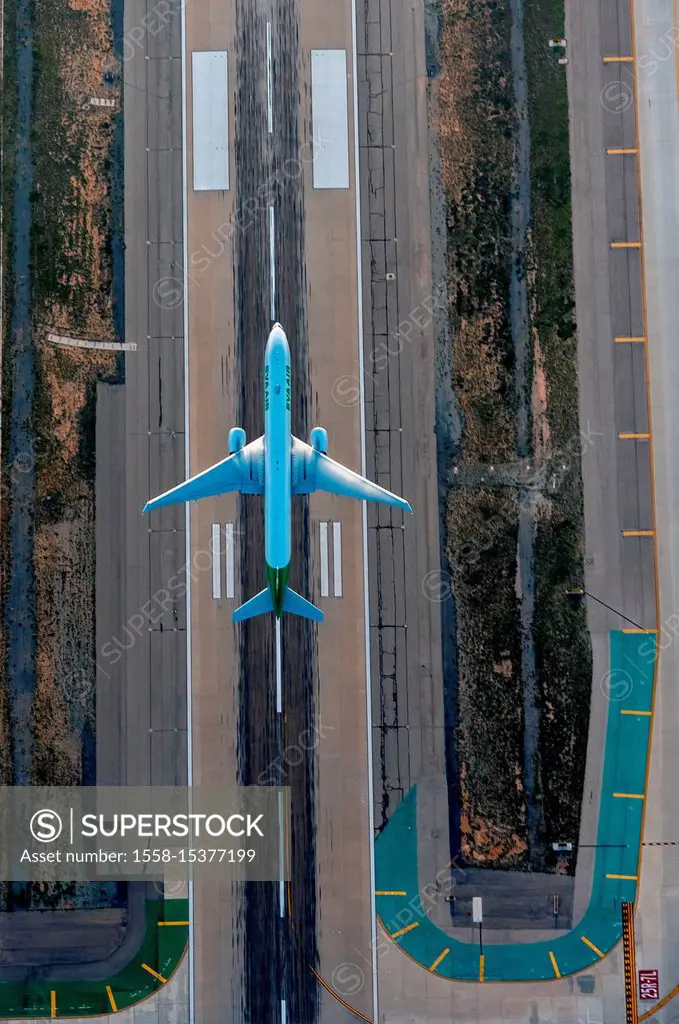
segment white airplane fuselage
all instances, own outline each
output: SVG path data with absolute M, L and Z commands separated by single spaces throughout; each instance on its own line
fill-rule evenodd
M 264 363 L 264 484 L 265 552 L 267 578 L 272 594 L 275 612 L 279 616 L 288 582 L 291 553 L 291 506 L 292 500 L 291 465 L 291 373 L 289 345 L 285 334 L 279 324 L 274 324 L 267 342 Z

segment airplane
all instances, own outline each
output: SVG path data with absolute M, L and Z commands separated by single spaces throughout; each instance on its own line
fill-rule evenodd
M 264 496 L 265 548 L 267 587 L 236 609 L 231 616 L 234 623 L 272 612 L 278 620 L 286 612 L 318 622 L 323 622 L 325 613 L 288 586 L 291 556 L 291 496 L 320 491 L 388 504 L 411 513 L 412 509 L 408 502 L 335 461 L 327 455 L 328 437 L 325 428 L 315 427 L 311 431 L 308 445 L 291 434 L 291 372 L 289 343 L 280 323 L 275 323 L 267 340 L 264 359 L 264 435 L 247 444 L 245 431 L 239 427 L 231 428 L 228 437 L 229 457 L 151 500 L 144 507 L 143 513 L 171 504 L 191 501 L 235 491 Z

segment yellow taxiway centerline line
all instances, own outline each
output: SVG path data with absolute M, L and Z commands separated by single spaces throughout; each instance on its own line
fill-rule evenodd
M 603 958 L 605 954 L 600 951 L 593 943 L 584 936 L 580 936 L 582 942 L 587 945 L 590 949 L 596 953 L 598 957 Z
M 561 976 L 555 957 L 552 951 L 549 951 L 549 955 L 556 978 L 560 978 Z
M 435 960 L 428 969 L 429 973 L 435 971 L 436 969 L 447 955 L 449 954 L 450 950 L 449 948 L 446 948 Z
M 141 965 L 143 969 L 162 983 L 164 984 L 167 983 L 167 979 L 165 978 L 145 963 L 142 963 Z

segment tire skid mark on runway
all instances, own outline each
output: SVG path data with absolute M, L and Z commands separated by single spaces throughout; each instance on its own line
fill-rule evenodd
M 250 440 L 262 434 L 262 359 L 264 342 L 270 327 L 269 232 L 268 205 L 274 205 L 277 314 L 290 340 L 293 377 L 292 429 L 303 437 L 308 433 L 309 379 L 304 252 L 304 199 L 300 163 L 298 40 L 298 6 L 288 0 L 274 0 L 271 5 L 256 4 L 254 0 L 239 0 L 236 6 L 237 88 L 236 100 L 236 208 L 242 215 L 234 237 L 234 282 L 239 360 L 240 419 Z M 314 838 L 315 761 L 314 744 L 298 744 L 299 737 L 314 726 L 316 663 L 314 626 L 292 616 L 283 619 L 283 707 L 287 724 L 275 713 L 275 624 L 269 616 L 248 621 L 240 627 L 239 746 L 239 781 L 244 784 L 284 784 L 292 787 L 291 862 L 293 885 L 293 912 L 304 941 L 304 957 L 284 955 L 290 950 L 287 919 L 279 917 L 277 883 L 249 883 L 245 888 L 246 952 L 245 959 L 245 1020 L 259 1023 L 278 1022 L 284 999 L 289 1020 L 312 1024 L 317 1017 L 317 985 L 303 958 L 317 964 Z M 264 535 L 261 499 L 243 496 L 239 503 L 245 542 L 241 547 L 242 600 L 264 587 Z M 291 585 L 306 595 L 309 587 L 310 525 L 307 500 L 294 499 Z M 268 134 L 267 57 L 267 21 L 272 22 L 274 134 Z M 303 751 L 300 763 L 285 754 L 286 743 Z M 254 213 L 243 217 L 249 199 Z

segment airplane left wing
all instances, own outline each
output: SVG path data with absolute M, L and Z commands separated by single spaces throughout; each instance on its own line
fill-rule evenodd
M 235 491 L 242 493 L 263 494 L 264 476 L 263 439 L 259 438 L 220 462 L 196 475 L 148 502 L 143 509 L 144 513 L 166 505 L 191 501 Z
M 337 462 L 322 452 L 294 437 L 292 441 L 292 486 L 293 494 L 312 493 L 317 490 L 364 500 L 387 504 L 412 513 L 412 508 L 407 501 Z

